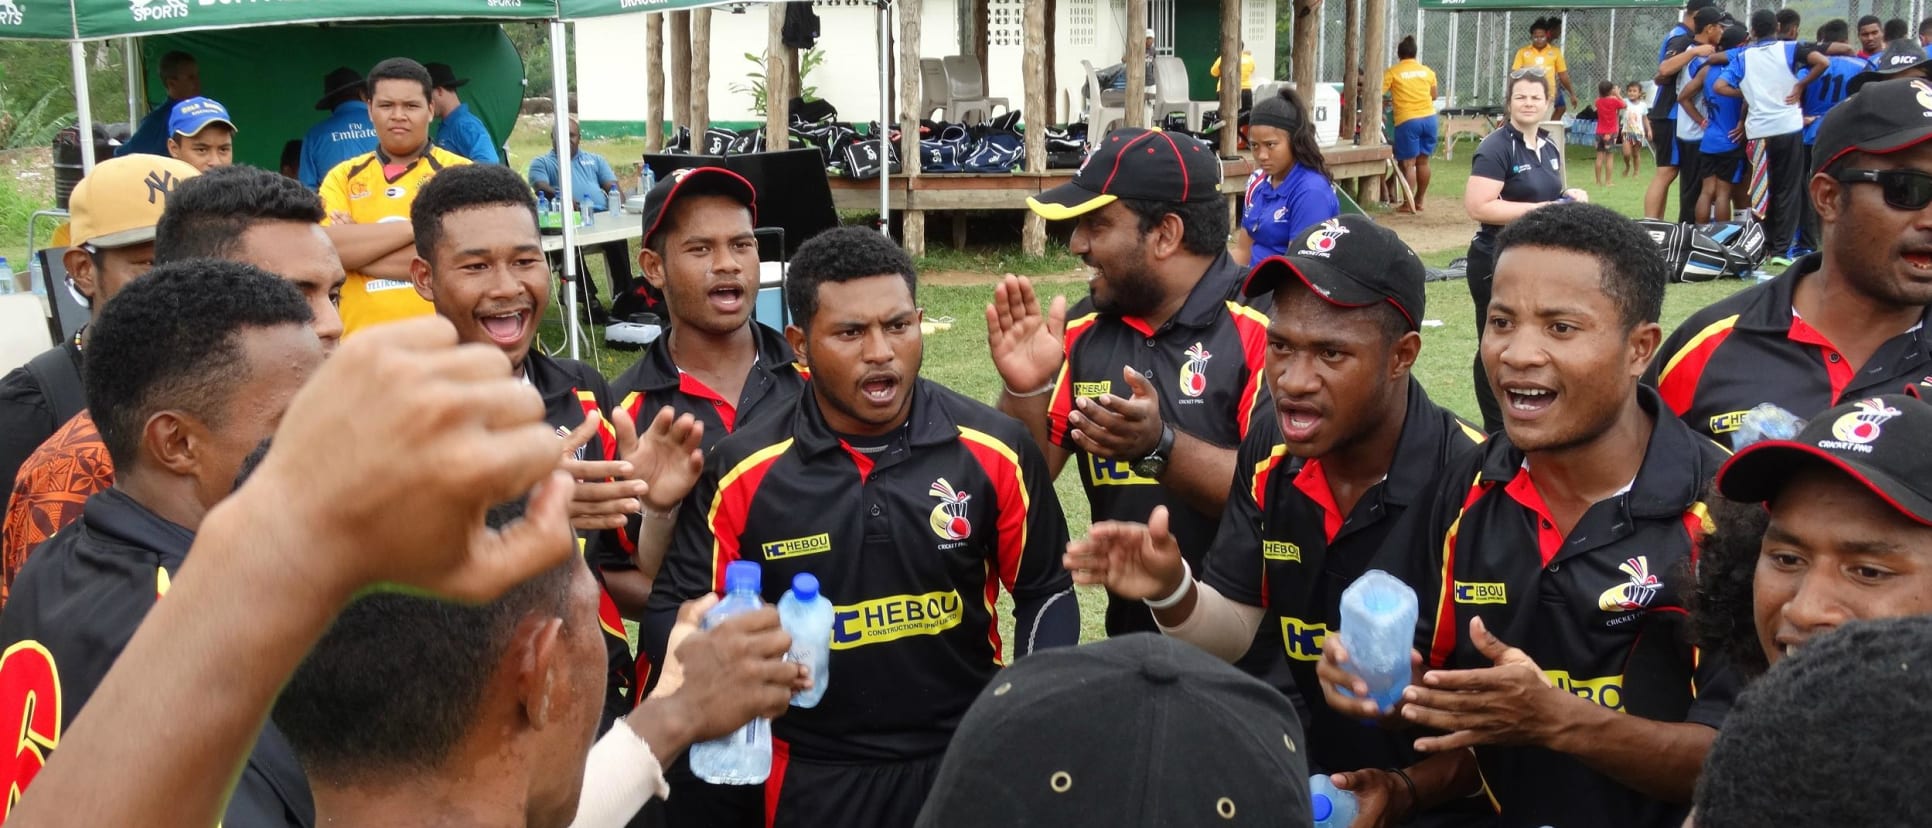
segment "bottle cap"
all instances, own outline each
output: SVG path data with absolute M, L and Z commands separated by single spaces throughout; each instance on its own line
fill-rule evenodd
M 745 590 L 756 592 L 761 590 L 761 567 L 756 561 L 732 561 L 727 567 L 725 584 L 727 593 Z
M 792 591 L 797 599 L 804 601 L 812 601 L 818 596 L 820 585 L 817 578 L 809 573 L 799 573 L 792 579 Z
M 1319 822 L 1329 819 L 1333 812 L 1333 804 L 1327 795 L 1317 793 L 1312 795 L 1312 808 L 1311 815 L 1314 821 Z

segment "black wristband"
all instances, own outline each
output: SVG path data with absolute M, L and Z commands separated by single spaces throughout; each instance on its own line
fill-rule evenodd
M 1419 800 L 1415 784 L 1404 768 L 1392 767 L 1390 771 L 1399 776 L 1406 785 L 1410 796 L 1408 812 L 1398 825 L 1412 822 L 1417 812 L 1421 810 L 1421 804 Z

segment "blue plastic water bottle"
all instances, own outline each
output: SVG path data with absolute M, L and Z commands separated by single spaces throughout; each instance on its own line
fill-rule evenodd
M 1343 592 L 1340 609 L 1340 634 L 1348 655 L 1347 668 L 1367 683 L 1371 697 L 1384 712 L 1391 711 L 1411 679 L 1410 655 L 1413 648 L 1418 608 L 1414 590 L 1400 580 L 1381 570 L 1369 570 Z
M 547 216 L 551 211 L 550 200 L 546 195 L 539 193 L 536 199 L 537 211 L 540 217 Z
M 813 682 L 811 688 L 794 693 L 790 704 L 795 707 L 810 708 L 819 703 L 826 691 L 829 678 L 829 651 L 835 612 L 833 605 L 819 591 L 819 581 L 810 573 L 800 573 L 793 578 L 792 588 L 783 595 L 777 606 L 782 625 L 793 640 L 786 659 L 804 665 L 809 669 Z
M 1334 787 L 1327 775 L 1319 774 L 1310 777 L 1309 784 L 1314 828 L 1347 828 L 1354 820 L 1358 812 L 1358 804 L 1354 793 Z
M 689 753 L 691 769 L 697 777 L 714 784 L 749 785 L 764 783 L 769 776 L 772 760 L 772 748 L 769 719 L 753 719 L 731 734 L 692 746 Z M 765 605 L 761 598 L 761 569 L 755 561 L 734 561 L 726 569 L 726 597 L 703 616 L 703 627 L 709 629 L 735 615 L 757 610 Z

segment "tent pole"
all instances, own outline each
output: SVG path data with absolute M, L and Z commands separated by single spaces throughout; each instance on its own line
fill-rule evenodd
M 1609 38 L 1608 53 L 1604 75 L 1614 83 L 1618 77 L 1615 64 L 1617 34 L 1618 30 L 1616 24 L 1616 9 L 1612 8 L 1609 13 Z
M 579 290 L 577 286 L 575 228 L 570 207 L 576 203 L 572 191 L 572 175 L 560 173 L 558 182 L 559 198 L 563 204 L 559 211 L 565 217 L 561 224 L 561 251 L 566 333 L 570 358 L 579 359 Z M 569 171 L 571 165 L 568 142 L 568 119 L 570 115 L 568 91 L 567 36 L 564 21 L 554 18 L 549 24 L 549 43 L 552 59 L 554 115 L 554 147 L 560 170 Z
M 1424 19 L 1423 10 L 1418 2 L 1415 17 L 1415 24 L 1413 32 L 1416 40 L 1416 44 L 1419 58 L 1423 47 L 1424 39 Z
M 889 65 L 892 58 L 892 42 L 890 30 L 891 8 L 890 0 L 878 0 L 879 56 L 879 83 L 880 105 L 877 140 L 880 158 L 879 185 L 880 206 L 878 228 L 881 233 L 890 237 L 889 230 L 890 145 L 889 140 L 892 107 L 889 86 Z
M 79 140 L 83 165 L 83 176 L 93 170 L 97 160 L 94 155 L 93 124 L 87 74 L 85 46 L 81 41 L 70 41 L 70 57 L 77 109 Z
M 125 37 L 122 42 L 123 61 L 126 78 L 126 93 L 130 130 L 140 119 L 139 103 L 141 95 L 140 82 L 141 77 L 139 56 L 137 50 L 137 40 L 132 37 Z
M 1448 108 L 1454 109 L 1456 105 L 1457 73 L 1457 46 L 1460 36 L 1459 28 L 1460 20 L 1460 12 L 1452 12 L 1452 29 L 1450 34 L 1448 58 L 1449 62 L 1449 79 L 1447 101 Z

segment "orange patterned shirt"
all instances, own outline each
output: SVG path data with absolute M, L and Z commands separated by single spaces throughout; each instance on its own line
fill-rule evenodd
M 113 464 L 89 411 L 80 412 L 47 439 L 23 464 L 13 485 L 0 538 L 0 607 L 4 603 L 20 570 L 33 550 L 80 516 L 84 503 L 94 494 L 110 487 L 114 480 Z

